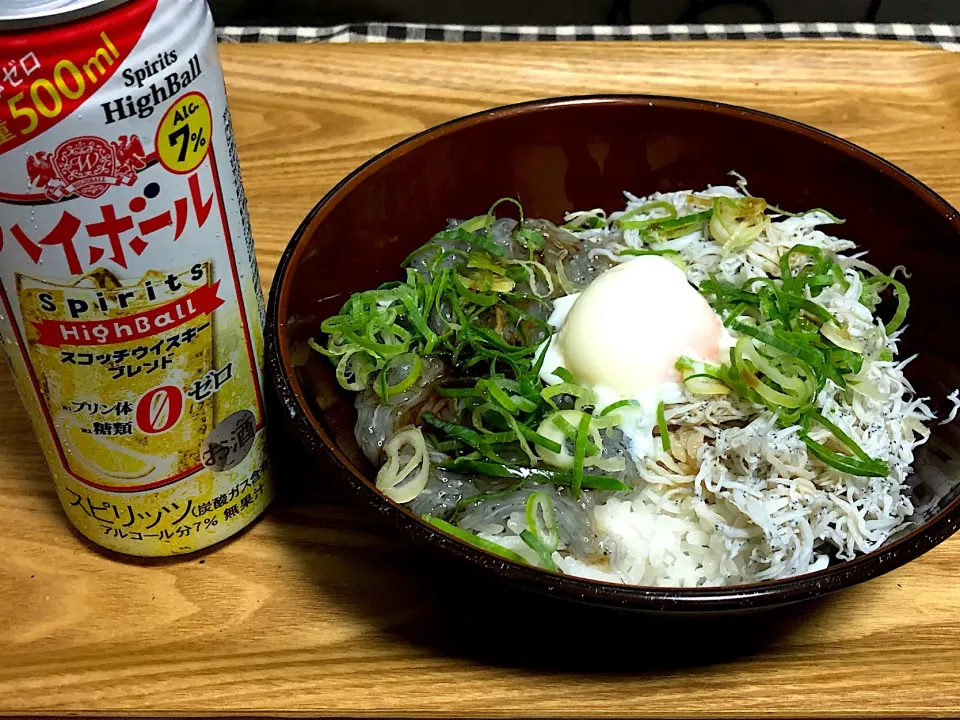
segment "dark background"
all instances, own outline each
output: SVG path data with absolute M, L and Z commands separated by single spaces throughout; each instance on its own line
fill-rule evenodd
M 632 0 L 436 0 L 211 0 L 216 22 L 222 25 L 322 25 L 359 22 L 392 22 L 555 25 L 560 24 L 613 24 L 798 22 L 859 22 L 960 23 L 960 0 Z

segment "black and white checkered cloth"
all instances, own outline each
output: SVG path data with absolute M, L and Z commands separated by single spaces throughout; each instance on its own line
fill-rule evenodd
M 854 39 L 877 39 L 921 42 L 960 52 L 960 25 L 932 24 L 824 23 L 737 24 L 589 26 L 485 26 L 375 23 L 341 25 L 326 27 L 245 27 L 229 26 L 218 28 L 220 42 L 428 42 L 591 41 L 669 40 Z

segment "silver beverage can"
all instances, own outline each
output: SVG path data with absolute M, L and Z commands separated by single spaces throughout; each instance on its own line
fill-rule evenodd
M 66 515 L 81 533 L 106 548 L 135 555 L 162 556 L 195 551 L 232 535 L 260 515 L 274 495 L 267 464 L 262 369 L 264 306 L 213 23 L 204 0 L 0 0 L 0 332 L 16 384 L 37 434 Z

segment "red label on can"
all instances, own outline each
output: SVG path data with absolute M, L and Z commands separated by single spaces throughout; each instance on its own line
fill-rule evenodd
M 157 0 L 127 4 L 111 12 L 108 24 L 101 15 L 75 24 L 43 30 L 43 43 L 36 43 L 36 33 L 18 33 L 15 38 L 4 38 L 4 44 L 13 57 L 0 71 L 0 154 L 16 148 L 65 119 L 91 97 L 102 84 L 116 73 L 135 47 L 154 11 Z

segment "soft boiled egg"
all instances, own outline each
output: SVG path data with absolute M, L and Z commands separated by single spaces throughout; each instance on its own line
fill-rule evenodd
M 600 408 L 619 400 L 634 399 L 640 404 L 634 409 L 623 413 L 625 421 L 621 428 L 630 441 L 635 456 L 651 455 L 654 448 L 652 434 L 659 402 L 674 403 L 683 400 L 681 377 L 674 364 L 682 356 L 713 364 L 724 362 L 729 349 L 734 343 L 718 316 L 677 265 L 662 256 L 650 255 L 630 259 L 602 274 L 581 292 L 558 298 L 548 322 L 556 331 L 549 339 L 540 376 L 550 386 L 563 381 L 554 372 L 561 367 L 565 368 L 579 384 L 596 391 Z

